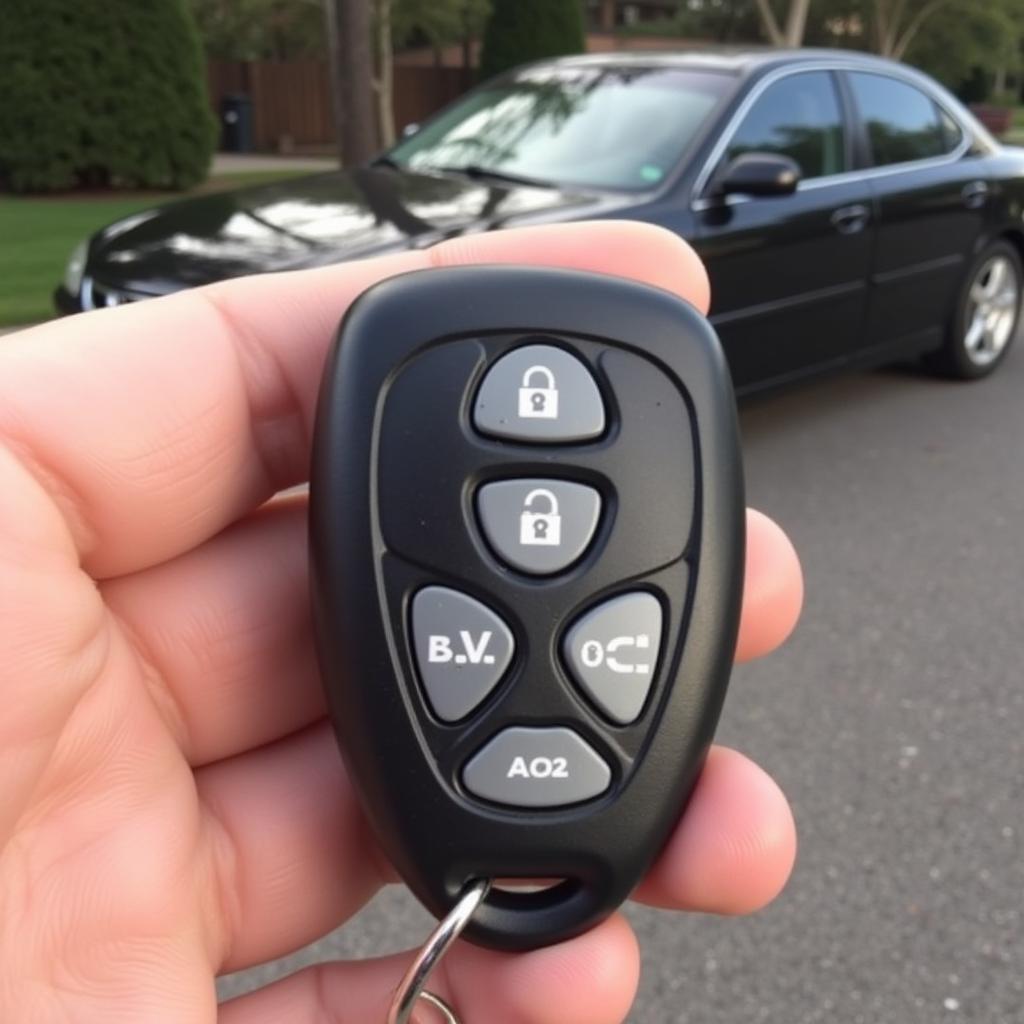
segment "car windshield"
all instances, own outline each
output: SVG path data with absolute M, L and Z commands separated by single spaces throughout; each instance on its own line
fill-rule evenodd
M 488 174 L 531 182 L 631 190 L 654 188 L 673 169 L 733 80 L 725 73 L 649 67 L 645 68 L 532 68 L 495 81 L 471 93 L 388 152 L 388 162 L 416 171 L 457 171 L 483 178 Z

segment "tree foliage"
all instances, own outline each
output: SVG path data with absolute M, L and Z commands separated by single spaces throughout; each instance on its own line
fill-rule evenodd
M 228 60 L 290 59 L 327 56 L 328 48 L 325 33 L 324 0 L 189 0 L 209 57 Z M 440 47 L 461 43 L 465 38 L 478 36 L 482 31 L 491 7 L 490 0 L 389 0 L 385 19 L 390 25 L 395 47 L 419 44 Z M 380 19 L 381 0 L 376 0 L 374 14 Z
M 633 31 L 652 31 L 733 44 L 764 42 L 788 46 L 797 41 L 803 24 L 802 45 L 840 47 L 878 52 L 916 65 L 971 99 L 979 99 L 1007 74 L 1021 71 L 1024 38 L 1024 4 L 1019 0 L 808 0 L 685 0 L 675 17 L 659 25 L 638 25 Z
M 991 82 L 999 72 L 1016 70 L 1020 64 L 1024 24 L 1019 0 L 851 0 L 816 0 L 850 12 L 864 25 L 863 47 L 921 68 L 959 92 L 964 82 L 975 76 L 975 68 L 983 69 L 982 78 Z
M 326 53 L 324 0 L 188 0 L 197 22 L 207 55 L 214 59 L 243 61 L 264 59 L 285 60 L 306 57 L 323 57 Z
M 723 44 L 751 42 L 758 39 L 761 29 L 761 19 L 755 2 L 747 0 L 681 0 L 674 15 L 663 20 L 639 23 L 620 30 L 623 34 L 673 36 L 705 40 Z
M 481 73 L 483 77 L 490 77 L 517 65 L 534 60 L 581 52 L 586 48 L 581 0 L 494 0 L 493 9 L 484 33 Z
M 402 46 L 421 39 L 432 47 L 439 48 L 457 44 L 477 36 L 482 32 L 491 10 L 491 0 L 392 0 L 392 32 L 396 46 Z
M 1024 38 L 1024 12 L 1017 5 L 988 0 L 976 0 L 972 3 L 951 4 L 925 23 L 911 41 L 904 55 L 905 60 L 926 70 L 968 101 L 981 101 L 989 98 L 998 78 L 1021 70 L 1021 45 Z
M 106 0 L 101 5 L 72 0 L 4 0 L 3 27 L 0 37 L 0 185 L 15 191 L 55 190 L 79 187 L 185 188 L 200 182 L 207 174 L 218 128 L 208 105 L 200 44 L 184 0 Z

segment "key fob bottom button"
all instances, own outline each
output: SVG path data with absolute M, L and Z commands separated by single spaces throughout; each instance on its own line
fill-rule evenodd
M 511 662 L 515 645 L 512 633 L 500 616 L 476 599 L 448 587 L 428 586 L 417 592 L 412 603 L 412 629 L 416 662 L 430 705 L 438 717 L 447 722 L 454 722 L 463 718 L 480 705 L 499 683 Z
M 496 554 L 507 564 L 528 574 L 545 575 L 562 571 L 582 556 L 593 538 L 601 512 L 601 497 L 594 488 L 573 482 L 549 479 L 503 480 L 486 484 L 478 492 L 478 512 L 483 533 Z
M 525 808 L 553 808 L 583 802 L 601 795 L 610 787 L 611 770 L 605 761 L 575 732 L 565 727 L 510 727 L 501 732 L 472 757 L 463 770 L 463 784 L 474 796 L 503 805 Z
M 621 725 L 632 723 L 640 716 L 652 685 L 661 643 L 663 613 L 659 600 L 647 592 L 634 592 L 609 599 L 583 615 L 570 629 L 563 642 L 563 655 L 573 679 L 598 708 L 614 722 Z

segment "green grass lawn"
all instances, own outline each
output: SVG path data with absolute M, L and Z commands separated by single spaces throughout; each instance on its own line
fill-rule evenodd
M 293 171 L 270 171 L 230 174 L 212 178 L 193 193 L 140 193 L 92 197 L 0 197 L 0 326 L 13 326 L 41 321 L 53 315 L 52 292 L 61 279 L 70 253 L 79 241 L 113 221 L 157 204 L 186 196 L 281 180 L 304 173 Z

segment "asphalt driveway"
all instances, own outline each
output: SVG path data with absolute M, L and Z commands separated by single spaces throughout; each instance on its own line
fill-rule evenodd
M 774 773 L 793 799 L 801 835 L 800 860 L 791 886 L 773 908 L 749 920 L 733 921 L 632 910 L 646 958 L 641 997 L 630 1020 L 638 1024 L 731 1024 L 768 1021 L 784 1024 L 942 1024 L 953 1021 L 1017 1024 L 1024 1020 L 1024 402 L 1023 346 L 993 380 L 967 386 L 893 371 L 833 379 L 747 405 L 743 413 L 750 502 L 778 518 L 793 535 L 806 567 L 808 602 L 800 631 L 778 657 L 737 670 L 719 738 L 752 754 Z M 429 920 L 400 890 L 385 893 L 348 927 L 293 960 L 223 982 L 225 996 L 315 958 L 394 951 L 426 931 Z

